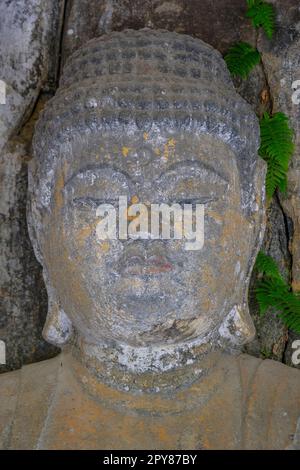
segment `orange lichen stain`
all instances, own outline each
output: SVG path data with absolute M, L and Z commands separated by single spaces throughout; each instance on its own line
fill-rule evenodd
M 82 246 L 85 242 L 87 238 L 91 236 L 96 228 L 98 221 L 97 219 L 96 221 L 91 224 L 83 226 L 77 233 L 76 238 L 80 246 Z
M 176 142 L 174 138 L 172 138 L 168 140 L 168 141 L 164 146 L 164 154 L 163 154 L 165 159 L 168 159 L 171 153 L 173 154 L 175 150 Z
M 110 244 L 109 241 L 103 241 L 102 243 L 101 241 L 100 249 L 103 253 L 107 253 L 108 252 L 110 248 Z
M 54 196 L 55 206 L 55 210 L 59 210 L 62 208 L 63 204 L 63 198 L 62 191 L 64 187 L 65 182 L 64 171 L 63 171 L 58 175 L 55 189 Z
M 127 157 L 130 149 L 129 147 L 123 146 L 122 149 L 122 155 L 125 157 Z
M 221 215 L 217 212 L 212 210 L 207 209 L 209 210 L 206 210 L 206 215 L 213 219 L 216 222 L 221 224 L 224 220 Z
M 264 88 L 261 92 L 260 96 L 260 100 L 262 104 L 266 104 L 270 101 L 270 97 L 269 92 L 267 88 Z
M 172 447 L 174 440 L 174 430 L 171 429 L 171 433 L 170 430 L 166 428 L 166 426 L 161 425 L 157 425 L 155 430 L 158 437 L 159 442 L 166 448 Z
M 293 280 L 292 285 L 293 291 L 296 292 L 300 292 L 300 281 L 298 280 Z
M 226 220 L 231 222 L 229 223 L 224 223 L 221 235 L 222 239 L 230 241 L 231 240 L 235 240 L 238 229 L 244 225 L 245 221 L 243 215 L 238 213 L 237 211 L 229 209 L 226 213 Z
M 165 159 L 168 159 L 169 157 L 169 149 L 167 145 L 164 146 L 164 151 L 163 155 Z
M 150 135 L 146 132 L 144 132 L 143 135 L 144 140 L 147 141 L 149 136 Z
M 133 195 L 131 199 L 131 204 L 137 204 L 139 201 L 139 199 L 137 195 Z

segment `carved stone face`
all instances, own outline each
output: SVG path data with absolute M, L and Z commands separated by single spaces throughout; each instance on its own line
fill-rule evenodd
M 114 134 L 102 136 L 100 147 L 97 138 L 94 145 L 89 143 L 89 152 L 75 155 L 60 168 L 55 178 L 54 205 L 47 223 L 49 229 L 42 248 L 50 279 L 64 310 L 81 333 L 93 341 L 113 339 L 135 345 L 175 342 L 203 336 L 220 325 L 228 312 L 241 303 L 253 248 L 253 227 L 243 212 L 241 203 L 240 177 L 235 156 L 228 146 L 208 136 L 198 136 L 184 133 L 152 135 L 139 132 L 116 143 Z M 204 231 L 205 239 L 203 249 L 194 251 L 185 250 L 185 240 L 99 240 L 96 233 L 97 221 L 96 208 L 103 203 L 117 205 L 120 194 L 130 201 L 146 203 L 202 203 L 205 207 Z
M 70 320 L 81 337 L 94 344 L 116 342 L 134 347 L 177 344 L 220 336 L 242 342 L 254 333 L 247 311 L 247 291 L 251 269 L 261 239 L 264 171 L 259 163 L 249 190 L 251 203 L 246 207 L 243 192 L 246 180 L 239 166 L 240 154 L 214 132 L 193 131 L 180 126 L 166 127 L 154 125 L 149 129 L 129 125 L 126 129 L 117 127 L 84 133 L 79 138 L 77 132 L 71 144 L 62 145 L 55 165 L 40 169 L 52 182 L 49 205 L 40 222 L 34 221 L 39 235 L 39 250 L 49 286 L 50 295 Z M 158 203 L 177 204 L 198 203 L 204 204 L 204 245 L 201 250 L 191 251 L 185 249 L 186 240 L 160 239 L 100 240 L 96 233 L 99 218 L 95 211 L 100 204 L 107 203 L 118 207 L 119 196 L 126 196 L 129 204 L 139 202 L 148 205 Z M 96 94 L 87 102 L 97 108 Z M 38 206 L 36 194 L 32 202 Z

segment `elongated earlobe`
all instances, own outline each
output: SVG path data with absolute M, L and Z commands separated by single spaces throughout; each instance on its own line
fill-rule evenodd
M 241 305 L 235 305 L 231 310 L 224 320 L 220 328 L 219 327 L 220 340 L 225 346 L 232 347 L 238 347 L 243 345 L 253 340 L 255 336 L 255 329 L 252 318 L 250 316 L 247 304 Z
M 43 336 L 46 341 L 56 346 L 61 347 L 69 341 L 72 336 L 73 332 L 73 327 L 71 321 L 65 312 L 58 306 L 56 302 L 49 298 L 47 319 L 43 329 Z

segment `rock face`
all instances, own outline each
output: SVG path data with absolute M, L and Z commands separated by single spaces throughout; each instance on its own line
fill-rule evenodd
M 244 40 L 258 46 L 263 56 L 263 64 L 255 69 L 244 83 L 236 80 L 236 88 L 260 115 L 264 109 L 285 111 L 291 118 L 296 134 L 297 149 L 290 169 L 288 193 L 286 197 L 275 198 L 268 214 L 265 250 L 277 259 L 282 270 L 291 280 L 295 289 L 299 289 L 299 164 L 299 105 L 292 102 L 292 83 L 299 79 L 299 27 L 300 17 L 298 0 L 271 0 L 277 11 L 278 32 L 270 43 L 261 32 L 258 36 L 245 16 L 246 4 L 245 0 L 233 0 L 225 2 L 221 0 L 176 0 L 161 2 L 157 1 L 69 0 L 66 4 L 62 41 L 62 61 L 66 62 L 69 55 L 88 40 L 107 32 L 118 31 L 128 28 L 163 28 L 195 36 L 214 46 L 223 54 L 234 41 Z M 13 336 L 13 353 L 8 355 L 7 367 L 0 366 L 0 371 L 20 366 L 24 362 L 40 359 L 55 351 L 47 349 L 39 336 L 45 313 L 45 295 L 38 266 L 33 258 L 26 229 L 25 214 L 25 201 L 27 184 L 26 171 L 29 149 L 28 144 L 19 139 L 15 141 L 14 135 L 30 115 L 41 90 L 54 89 L 59 62 L 60 34 L 64 9 L 63 1 L 19 0 L 17 2 L 7 1 L 1 5 L 3 13 L 0 28 L 0 79 L 7 81 L 7 105 L 0 105 L 0 147 L 4 149 L 1 154 L 1 178 L 6 181 L 1 205 L 2 221 L 1 234 L 4 240 L 1 263 L 1 290 L 3 309 L 0 321 L 0 339 L 9 342 Z M 249 353 L 284 360 L 290 364 L 291 339 L 287 341 L 287 331 L 271 312 L 262 320 L 257 314 L 257 307 L 253 294 L 250 298 L 250 308 L 258 329 L 258 338 L 251 346 Z M 37 340 L 24 339 L 22 332 L 25 324 Z M 26 341 L 31 353 L 22 354 Z M 24 299 L 30 298 L 30 306 L 24 309 Z M 14 278 L 20 279 L 19 288 L 15 289 Z M 20 202 L 20 209 L 13 203 L 17 198 Z M 25 142 L 30 142 L 30 135 L 26 132 Z M 25 248 L 21 257 L 19 248 L 21 244 Z M 270 97 L 266 104 L 261 96 Z M 13 140 L 9 145 L 6 140 L 11 136 Z M 12 196 L 18 186 L 18 196 Z
M 6 365 L 0 365 L 0 371 L 19 367 L 24 363 L 42 359 L 53 355 L 55 350 L 41 339 L 41 330 L 45 317 L 47 301 L 42 281 L 40 268 L 34 256 L 28 236 L 26 216 L 27 180 L 27 165 L 30 153 L 30 142 L 32 131 L 29 126 L 16 139 L 16 135 L 29 117 L 41 91 L 53 87 L 56 80 L 59 54 L 59 44 L 57 40 L 62 9 L 62 1 L 19 0 L 1 2 L 0 47 L 0 78 L 5 84 L 5 103 L 0 104 L 0 145 L 1 213 L 1 294 L 0 339 L 6 343 Z
M 295 93 L 296 87 L 295 83 L 300 77 L 300 9 L 298 0 L 272 0 L 277 13 L 277 29 L 272 41 L 268 40 L 261 31 L 258 36 L 257 46 L 262 55 L 262 61 L 269 98 L 268 110 L 272 112 L 282 111 L 290 118 L 290 122 L 295 134 L 296 149 L 291 162 L 288 177 L 288 190 L 286 195 L 280 193 L 274 199 L 268 213 L 268 228 L 264 242 L 265 250 L 273 256 L 279 264 L 283 275 L 291 282 L 295 291 L 300 291 L 300 227 L 299 223 L 300 205 L 300 104 Z M 286 331 L 279 322 L 275 328 L 273 326 L 274 320 L 268 321 L 269 314 L 266 319 L 262 321 L 263 327 L 261 335 L 261 348 L 268 356 L 282 360 L 293 366 L 290 359 L 292 341 L 297 339 L 297 335 L 291 334 L 289 340 Z M 273 335 L 273 345 L 269 342 Z
M 20 128 L 30 114 L 42 88 L 48 82 L 55 82 L 59 53 L 58 44 L 55 38 L 60 20 L 62 1 L 27 0 L 1 2 L 2 16 L 0 28 L 0 67 L 1 73 L 0 77 L 6 84 L 6 105 L 1 105 L 0 126 L 0 151 L 14 131 Z
M 138 29 L 149 27 L 155 29 L 160 28 L 191 35 L 203 40 L 224 53 L 233 42 L 243 39 L 249 42 L 255 43 L 255 33 L 249 21 L 245 19 L 246 5 L 243 0 L 232 0 L 225 2 L 221 0 L 212 1 L 208 0 L 174 0 L 170 1 L 146 0 L 123 0 L 116 2 L 112 0 L 70 0 L 67 4 L 63 43 L 63 58 L 64 62 L 69 55 L 90 39 L 112 31 L 121 31 L 127 28 Z
M 295 290 L 300 290 L 300 227 L 299 223 L 300 207 L 300 114 L 299 86 L 296 82 L 300 79 L 300 11 L 299 2 L 290 0 L 285 2 L 275 2 L 278 7 L 278 29 L 272 42 L 268 43 L 265 38 L 261 35 L 258 41 L 258 47 L 262 54 L 262 58 L 272 98 L 272 108 L 273 112 L 282 111 L 288 115 L 295 133 L 295 139 L 296 149 L 290 167 L 288 178 L 289 183 L 287 195 L 280 195 L 280 201 L 293 224 L 293 234 L 290 247 L 292 258 L 292 271 L 291 273 L 292 283 Z

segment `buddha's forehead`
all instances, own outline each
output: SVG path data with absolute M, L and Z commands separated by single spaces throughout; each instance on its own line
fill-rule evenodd
M 224 181 L 229 183 L 238 176 L 236 155 L 228 145 L 213 136 L 205 134 L 158 132 L 146 132 L 118 135 L 110 133 L 73 144 L 73 149 L 64 155 L 65 164 L 61 168 L 64 173 L 65 182 L 91 183 L 98 174 L 105 173 L 108 177 L 111 173 L 111 180 L 117 181 L 117 175 L 122 174 L 131 181 L 141 185 L 150 184 L 164 174 L 170 177 L 191 176 L 209 181 Z

